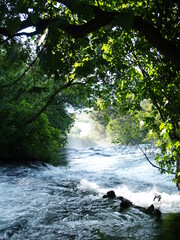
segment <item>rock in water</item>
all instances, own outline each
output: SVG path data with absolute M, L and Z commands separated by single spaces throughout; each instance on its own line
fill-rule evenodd
M 155 209 L 153 204 L 151 205 L 147 208 L 147 213 L 149 214 L 154 213 Z
M 103 198 L 115 198 L 116 196 L 114 191 L 112 190 L 110 191 L 108 191 L 106 195 L 103 196 Z
M 155 214 L 153 215 L 160 216 L 162 214 L 160 210 L 155 208 L 153 204 L 152 205 L 148 207 L 146 213 L 151 214 Z
M 131 206 L 133 206 L 132 202 L 127 199 L 123 198 L 121 201 L 120 206 L 122 210 L 130 207 Z
M 158 209 L 155 209 L 154 214 L 157 216 L 161 216 L 162 212 Z

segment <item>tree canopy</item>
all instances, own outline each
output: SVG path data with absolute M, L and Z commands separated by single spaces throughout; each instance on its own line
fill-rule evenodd
M 7 60 L 7 65 L 2 67 L 0 90 L 4 100 L 10 99 L 7 93 L 10 89 L 16 89 L 16 85 L 20 87 L 18 98 L 24 88 L 29 94 L 30 98 L 36 96 L 33 100 L 34 110 L 24 115 L 22 123 L 24 127 L 29 126 L 39 119 L 52 103 L 67 103 L 77 106 L 93 106 L 102 109 L 110 105 L 117 109 L 120 113 L 135 115 L 141 113 L 143 123 L 150 135 L 155 135 L 158 140 L 157 144 L 161 151 L 156 160 L 160 167 L 170 173 L 175 172 L 178 183 L 180 168 L 179 140 L 180 136 L 179 127 L 179 102 L 180 98 L 179 91 L 180 48 L 179 43 L 179 1 L 173 0 L 157 0 L 137 1 L 123 0 L 117 1 L 99 0 L 95 1 L 89 0 L 63 0 L 59 1 L 49 0 L 19 0 L 15 2 L 11 0 L 0 0 L 1 11 L 0 32 L 1 56 Z M 147 109 L 142 108 L 142 102 L 146 100 L 150 102 L 151 107 Z M 30 108 L 32 103 L 28 106 L 23 109 Z M 6 73 L 9 68 L 11 73 Z

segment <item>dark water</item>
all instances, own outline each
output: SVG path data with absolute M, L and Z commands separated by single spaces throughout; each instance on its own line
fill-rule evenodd
M 62 165 L 57 167 L 36 164 L 13 166 L 0 166 L 0 239 L 29 240 L 77 239 L 87 240 L 101 239 L 105 240 L 130 239 L 147 240 L 145 239 L 160 240 L 158 239 L 176 240 L 180 239 L 180 194 L 171 180 L 172 176 L 161 175 L 152 167 L 148 164 L 142 154 L 138 150 L 132 149 L 104 148 L 92 148 L 88 149 L 68 149 L 63 151 L 61 155 Z M 160 218 L 148 215 L 137 209 L 131 208 L 121 212 L 120 209 L 120 199 L 109 200 L 101 197 L 111 188 L 115 191 L 117 196 L 122 196 L 127 198 L 137 205 L 147 207 L 153 204 L 163 212 Z M 161 202 L 153 201 L 154 193 L 161 194 Z

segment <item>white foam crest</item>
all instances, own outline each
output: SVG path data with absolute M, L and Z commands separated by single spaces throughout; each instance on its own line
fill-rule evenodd
M 165 193 L 161 193 L 161 197 L 162 197 L 160 202 L 160 206 L 163 210 L 165 212 L 180 212 L 180 195 L 178 194 L 173 194 L 173 195 Z
M 91 182 L 86 179 L 82 179 L 80 182 L 79 186 L 78 184 L 78 189 L 83 192 L 89 192 L 93 193 L 92 192 L 96 193 L 103 194 L 106 192 L 106 189 L 101 188 L 99 185 L 94 182 Z
M 161 192 L 157 191 L 154 187 L 153 189 L 149 191 L 135 192 L 131 191 L 127 186 L 124 186 L 120 188 L 118 186 L 118 188 L 114 190 L 117 196 L 122 196 L 128 199 L 133 202 L 133 204 L 140 206 L 147 207 L 151 205 L 152 204 L 154 204 L 155 207 L 160 208 L 160 210 L 164 213 L 180 212 L 180 194 L 178 193 L 174 194 L 170 194 L 163 192 Z M 154 201 L 155 194 L 159 195 L 161 196 L 161 200 L 159 202 L 156 198 Z
M 164 213 L 180 212 L 180 193 L 170 194 L 164 192 L 160 192 L 155 188 L 151 189 L 150 191 L 134 192 L 131 190 L 126 186 L 122 186 L 114 189 L 116 196 L 121 196 L 128 199 L 134 203 L 132 204 L 138 205 L 136 206 L 149 207 L 152 203 L 157 208 L 158 208 Z M 82 179 L 79 184 L 78 189 L 83 192 L 96 193 L 100 195 L 101 196 L 107 192 L 113 189 L 105 188 L 101 188 L 97 183 L 89 181 L 86 179 Z M 161 200 L 159 202 L 156 198 L 154 201 L 155 194 L 159 195 L 161 196 Z

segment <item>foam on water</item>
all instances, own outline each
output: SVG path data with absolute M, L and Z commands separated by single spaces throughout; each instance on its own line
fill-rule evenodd
M 105 233 L 108 239 L 119 239 L 119 235 L 124 239 L 144 239 L 145 234 L 147 239 L 165 239 L 164 237 L 157 238 L 160 224 L 153 218 L 137 210 L 130 209 L 122 214 L 119 210 L 119 200 L 111 201 L 101 198 L 108 190 L 114 190 L 117 196 L 122 196 L 132 201 L 135 205 L 147 207 L 153 204 L 157 207 L 164 213 L 175 213 L 180 212 L 180 193 L 172 182 L 172 176 L 162 175 L 145 160 L 140 152 L 135 150 L 126 148 L 124 152 L 120 151 L 116 148 L 93 148 L 80 150 L 74 149 L 69 149 L 63 153 L 66 164 L 56 167 L 50 165 L 42 166 L 36 166 L 32 165 L 26 166 L 0 167 L 0 240 L 11 238 L 12 240 L 37 239 L 41 240 L 50 239 L 100 239 L 98 231 Z M 162 196 L 160 202 L 153 200 L 156 193 Z M 169 229 L 171 233 L 172 226 Z M 156 231 L 153 230 L 155 225 Z M 164 236 L 160 232 L 160 236 Z
M 117 197 L 121 196 L 128 199 L 133 202 L 133 204 L 144 207 L 149 207 L 152 203 L 156 207 L 160 209 L 163 213 L 173 213 L 180 212 L 180 195 L 178 192 L 174 194 L 170 194 L 163 192 L 158 191 L 155 187 L 149 191 L 140 191 L 134 192 L 127 186 L 122 186 L 113 189 L 115 192 Z M 78 184 L 78 189 L 83 192 L 94 193 L 99 194 L 100 198 L 101 197 L 108 191 L 113 190 L 110 188 L 101 188 L 97 183 L 89 181 L 86 179 L 81 179 L 79 186 Z M 161 196 L 161 200 L 159 202 L 157 199 L 153 200 L 156 194 Z
M 129 151 L 119 151 L 115 148 L 100 149 L 92 148 L 90 149 L 84 149 L 77 151 L 71 152 L 71 158 L 67 169 L 64 169 L 64 177 L 67 179 L 76 179 L 77 183 L 77 188 L 79 191 L 86 192 L 90 194 L 96 194 L 100 197 L 108 191 L 110 190 L 114 190 L 117 196 L 122 196 L 128 199 L 137 205 L 147 207 L 153 204 L 161 209 L 161 211 L 165 213 L 172 212 L 180 212 L 180 194 L 172 180 L 173 176 L 167 174 L 161 175 L 156 168 L 153 168 L 145 159 L 142 153 L 138 149 Z M 50 175 L 62 178 L 62 168 L 49 166 L 49 170 L 44 172 L 44 174 Z M 155 194 L 161 195 L 161 202 L 153 201 Z M 154 157 L 150 156 L 152 162 Z
M 88 181 L 87 179 L 82 179 L 80 182 L 80 183 L 77 187 L 80 191 L 85 192 L 95 193 L 100 194 L 105 194 L 107 190 L 107 189 L 104 188 L 104 189 L 100 187 L 97 183 Z

